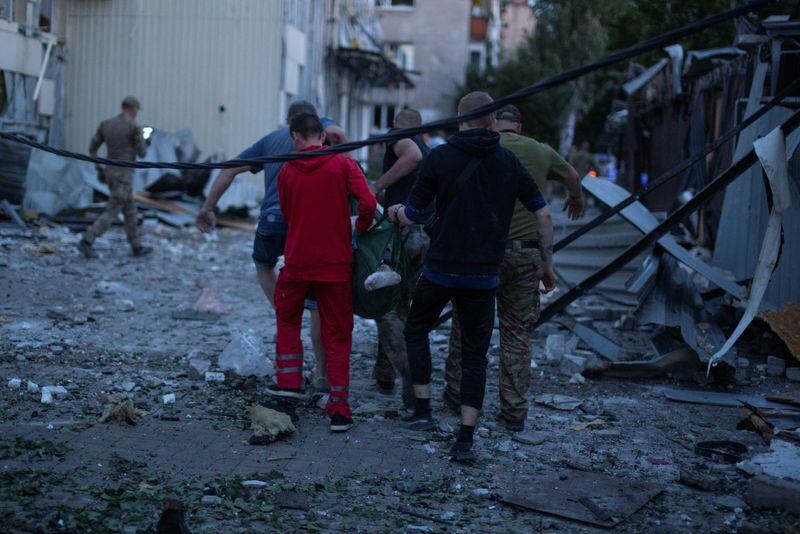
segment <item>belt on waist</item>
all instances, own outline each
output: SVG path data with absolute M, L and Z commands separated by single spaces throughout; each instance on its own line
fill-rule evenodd
M 539 244 L 538 240 L 506 240 L 506 250 L 523 249 L 539 249 Z

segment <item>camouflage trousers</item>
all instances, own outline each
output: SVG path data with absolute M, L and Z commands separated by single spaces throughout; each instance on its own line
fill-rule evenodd
M 531 381 L 532 334 L 534 324 L 538 320 L 540 303 L 536 272 L 541 260 L 539 249 L 516 249 L 507 251 L 500 268 L 500 284 L 496 295 L 500 332 L 500 386 L 501 418 L 510 421 L 524 420 L 527 415 L 528 405 L 526 397 Z M 460 404 L 461 360 L 461 334 L 457 310 L 454 305 L 448 358 L 445 365 L 446 384 L 445 395 L 456 404 Z
M 110 191 L 110 196 L 103 212 L 94 223 L 84 234 L 83 238 L 90 244 L 98 237 L 105 233 L 117 218 L 119 213 L 123 212 L 125 233 L 128 241 L 133 248 L 138 248 L 140 244 L 137 228 L 137 211 L 134 203 L 132 190 L 133 170 L 111 167 L 107 167 L 105 171 L 106 181 Z
M 420 225 L 416 225 L 404 229 L 402 234 L 407 260 L 409 264 L 409 276 L 403 281 L 404 287 L 400 301 L 395 309 L 376 321 L 378 330 L 379 348 L 373 371 L 373 378 L 380 382 L 390 383 L 395 381 L 397 375 L 403 376 L 407 371 L 408 363 L 405 340 L 403 333 L 410 309 L 411 299 L 423 266 L 424 258 L 429 246 L 430 241 Z

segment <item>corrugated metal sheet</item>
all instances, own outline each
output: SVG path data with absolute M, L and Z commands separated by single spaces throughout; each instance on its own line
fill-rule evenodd
M 140 122 L 171 132 L 189 127 L 203 153 L 232 157 L 279 124 L 278 102 L 281 67 L 281 41 L 283 4 L 281 0 L 70 0 L 65 9 L 68 56 L 66 99 L 66 147 L 84 153 L 99 122 L 118 112 L 121 100 L 128 94 L 136 95 L 142 103 Z
M 757 164 L 727 187 L 714 254 L 714 264 L 732 272 L 738 280 L 753 277 L 769 215 L 763 180 L 763 169 Z M 792 206 L 783 213 L 784 244 L 778 266 L 773 274 L 761 308 L 771 309 L 780 308 L 785 301 L 800 303 L 800 218 L 800 193 L 798 178 L 791 169 L 799 169 L 800 151 L 796 151 L 790 163 Z M 765 135 L 792 114 L 792 110 L 778 106 L 750 128 L 756 128 L 757 135 Z M 800 130 L 787 137 L 787 146 L 791 146 L 793 139 L 800 134 Z

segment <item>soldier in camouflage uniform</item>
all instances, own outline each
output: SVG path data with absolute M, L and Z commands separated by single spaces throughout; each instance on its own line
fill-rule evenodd
M 403 385 L 402 399 L 406 405 L 414 405 L 414 396 L 408 366 L 405 339 L 403 333 L 410 308 L 411 299 L 422 268 L 430 240 L 420 225 L 403 228 L 402 238 L 409 266 L 408 273 L 399 304 L 395 309 L 376 321 L 378 330 L 379 350 L 373 371 L 373 376 L 380 391 L 388 394 L 393 392 L 396 375 L 400 374 Z M 417 135 L 388 144 L 385 151 L 381 177 L 370 188 L 376 196 L 383 194 L 383 204 L 385 208 L 393 205 L 405 203 L 411 189 L 418 177 L 419 167 L 428 150 L 421 136 Z M 400 111 L 394 119 L 394 128 L 406 128 L 419 126 L 422 122 L 419 112 L 409 108 Z
M 89 229 L 84 234 L 82 239 L 78 244 L 78 249 L 88 258 L 96 258 L 97 254 L 92 247 L 95 240 L 109 229 L 121 211 L 124 215 L 125 231 L 133 256 L 140 257 L 152 252 L 152 248 L 141 245 L 137 229 L 137 212 L 133 198 L 132 184 L 134 169 L 108 166 L 104 170 L 105 180 L 111 192 L 105 210 Z M 102 144 L 106 144 L 109 159 L 135 161 L 136 156 L 144 157 L 147 147 L 135 120 L 140 108 L 138 100 L 133 97 L 126 97 L 122 103 L 122 113 L 101 123 L 91 141 L 89 151 L 92 156 L 96 156 L 98 150 Z
M 539 289 L 541 257 L 535 217 L 517 202 L 510 228 L 506 254 L 500 268 L 500 283 L 496 294 L 500 332 L 500 420 L 512 431 L 523 431 L 528 409 L 526 396 L 531 380 L 532 332 L 539 315 Z M 563 181 L 569 193 L 564 209 L 573 220 L 581 217 L 586 209 L 578 174 L 558 153 L 548 146 L 521 135 L 521 116 L 516 106 L 508 105 L 497 113 L 497 129 L 501 134 L 501 145 L 513 151 L 533 176 L 540 190 L 545 191 L 545 179 Z M 449 351 L 445 369 L 446 385 L 444 397 L 447 404 L 454 407 L 460 406 L 461 358 L 461 334 L 457 313 L 454 306 Z

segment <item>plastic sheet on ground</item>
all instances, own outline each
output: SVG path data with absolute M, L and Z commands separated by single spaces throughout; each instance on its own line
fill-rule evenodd
M 782 231 L 782 213 L 791 206 L 791 193 L 789 183 L 787 163 L 797 147 L 797 137 L 787 150 L 783 130 L 776 128 L 766 136 L 754 142 L 753 145 L 767 176 L 773 203 L 751 287 L 750 296 L 742 318 L 734 331 L 720 350 L 711 357 L 708 366 L 708 370 L 720 360 L 736 342 L 749 325 L 760 309 L 762 300 L 779 257 Z
M 90 163 L 72 159 L 63 158 L 37 149 L 32 149 L 26 176 L 26 190 L 22 205 L 24 209 L 34 210 L 49 215 L 54 215 L 66 209 L 87 207 L 92 201 L 93 192 L 90 184 L 92 180 L 97 181 L 95 167 Z

